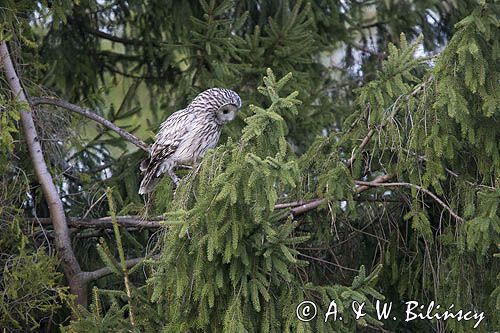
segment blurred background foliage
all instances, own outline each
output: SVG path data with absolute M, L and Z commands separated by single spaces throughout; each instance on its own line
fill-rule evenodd
M 59 273 L 53 243 L 53 231 L 39 220 L 50 215 L 34 174 L 18 123 L 19 105 L 11 101 L 4 76 L 0 84 L 0 158 L 1 308 L 0 325 L 10 331 L 59 330 L 59 323 L 71 331 L 150 330 L 311 331 L 470 331 L 472 322 L 412 321 L 354 323 L 352 319 L 335 328 L 316 321 L 306 325 L 293 320 L 294 305 L 307 297 L 325 301 L 337 295 L 346 304 L 355 296 L 370 301 L 381 297 L 394 302 L 398 317 L 403 317 L 401 300 L 437 301 L 457 308 L 485 310 L 488 319 L 477 331 L 490 331 L 500 326 L 499 262 L 492 257 L 500 240 L 499 203 L 500 138 L 499 87 L 499 4 L 495 1 L 453 0 L 178 1 L 158 0 L 40 1 L 4 0 L 0 6 L 2 40 L 7 40 L 28 97 L 54 96 L 88 108 L 151 144 L 161 122 L 204 89 L 223 86 L 237 91 L 245 104 L 237 119 L 225 128 L 218 147 L 174 196 L 168 179 L 161 184 L 153 201 L 146 204 L 137 193 L 140 176 L 137 167 L 146 154 L 101 125 L 52 106 L 37 106 L 34 112 L 40 141 L 69 218 L 88 219 L 116 215 L 166 215 L 178 224 L 160 229 L 122 228 L 118 234 L 112 228 L 72 229 L 73 248 L 85 271 L 117 266 L 120 248 L 125 258 L 148 257 L 148 264 L 132 270 L 133 300 L 127 298 L 121 269 L 92 283 L 89 309 L 70 309 L 64 277 Z M 354 180 L 369 181 L 383 174 L 392 174 L 394 181 L 416 184 L 435 193 L 465 221 L 458 221 L 416 187 L 376 188 L 361 194 L 353 192 Z M 275 203 L 326 198 L 320 208 L 287 220 L 271 209 Z M 249 297 L 237 298 L 232 291 L 249 277 Z M 241 250 L 247 252 L 260 275 L 247 270 Z M 229 279 L 228 262 L 236 264 L 239 277 Z M 363 152 L 355 150 L 371 130 L 370 141 Z M 199 296 L 188 291 L 192 282 L 204 289 Z M 106 188 L 112 188 L 115 208 L 109 206 Z M 263 246 L 280 249 L 263 256 Z M 134 303 L 137 322 L 129 321 Z M 257 239 L 270 239 L 270 244 L 258 245 Z M 356 151 L 352 166 L 346 163 Z M 168 273 L 178 264 L 177 275 Z M 116 246 L 119 234 L 124 246 Z

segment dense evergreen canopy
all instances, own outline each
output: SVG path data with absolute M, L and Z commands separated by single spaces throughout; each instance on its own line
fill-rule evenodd
M 406 300 L 439 304 L 444 309 L 484 312 L 484 319 L 475 330 L 488 333 L 500 328 L 500 36 L 500 4 L 494 0 L 413 0 L 211 1 L 61 0 L 54 1 L 4 0 L 0 7 L 2 75 L 0 93 L 0 326 L 7 331 L 132 332 L 154 331 L 295 332 L 411 331 L 470 332 L 478 320 L 405 320 Z M 202 91 L 212 87 L 226 87 L 239 92 L 244 105 L 236 120 L 226 125 L 217 147 L 207 153 L 198 167 L 176 171 L 183 179 L 175 191 L 166 176 L 152 195 L 143 198 L 137 194 L 141 176 L 138 168 L 162 121 Z M 318 317 L 306 323 L 297 319 L 296 306 L 306 299 L 318 306 Z M 376 300 L 394 304 L 390 319 L 380 321 L 376 315 Z M 323 319 L 333 299 L 343 320 Z M 366 316 L 355 320 L 351 302 L 365 302 Z

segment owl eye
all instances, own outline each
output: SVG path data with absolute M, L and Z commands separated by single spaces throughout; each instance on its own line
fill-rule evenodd
M 229 112 L 229 110 L 228 109 L 224 109 L 223 112 L 223 114 L 228 114 Z

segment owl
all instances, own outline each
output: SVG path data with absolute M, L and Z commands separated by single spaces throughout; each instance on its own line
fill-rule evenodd
M 213 88 L 204 91 L 195 97 L 185 109 L 179 110 L 170 115 L 161 125 L 154 142 L 149 157 L 141 163 L 140 169 L 144 174 L 143 179 L 140 185 L 139 194 L 143 194 L 151 192 L 163 174 L 167 172 L 175 185 L 179 184 L 179 179 L 174 172 L 174 166 L 181 164 L 196 164 L 207 150 L 216 146 L 224 124 L 234 119 L 242 104 L 241 100 L 238 94 L 232 90 L 220 88 Z

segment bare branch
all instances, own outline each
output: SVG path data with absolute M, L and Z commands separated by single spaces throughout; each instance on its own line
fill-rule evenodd
M 382 175 L 375 178 L 371 183 L 377 184 L 384 183 L 390 180 L 393 176 L 394 175 L 387 174 L 386 175 Z M 370 186 L 362 185 L 357 187 L 356 188 L 356 193 L 358 193 L 358 194 L 367 190 L 371 187 Z M 357 182 L 356 180 L 355 183 Z
M 122 37 L 116 36 L 88 26 L 83 27 L 90 33 L 98 37 L 109 40 L 109 41 L 116 42 L 128 45 L 140 45 L 144 44 L 143 42 L 139 40 L 135 40 Z
M 324 203 L 326 199 L 322 198 L 320 199 L 316 199 L 291 209 L 289 213 L 284 216 L 288 216 L 290 214 L 294 216 L 301 214 L 314 209 L 318 207 Z M 376 184 L 385 182 L 392 178 L 392 175 L 382 175 L 375 178 L 372 183 Z M 364 185 L 356 187 L 355 192 L 358 194 L 365 191 L 371 187 Z
M 126 45 L 143 46 L 151 45 L 157 47 L 161 46 L 161 41 L 151 40 L 146 41 L 139 39 L 134 39 L 123 37 L 117 36 L 103 31 L 81 23 L 77 22 L 73 19 L 68 19 L 74 24 L 84 28 L 88 32 L 93 35 L 100 38 L 119 43 Z
M 326 201 L 322 198 L 317 199 L 293 201 L 293 202 L 276 204 L 273 208 L 277 210 L 279 209 L 292 208 L 283 217 L 290 216 L 288 215 L 296 216 L 314 209 L 318 207 Z M 143 217 L 131 215 L 132 216 L 117 216 L 116 218 L 119 225 L 126 228 L 158 228 L 162 226 L 163 217 L 159 216 L 145 220 Z M 68 218 L 68 225 L 73 228 L 82 229 L 90 228 L 99 229 L 112 228 L 112 222 L 111 217 L 101 217 L 92 219 Z M 393 176 L 389 175 L 382 175 L 375 178 L 370 184 L 387 182 Z M 372 186 L 362 185 L 355 188 L 355 192 L 358 194 L 367 190 Z M 43 225 L 50 225 L 50 218 L 36 218 L 37 221 Z M 31 221 L 35 220 L 34 218 L 30 218 L 27 220 Z M 365 199 L 359 201 L 370 201 Z M 379 200 L 385 202 L 389 200 Z
M 120 135 L 121 137 L 135 145 L 144 151 L 149 152 L 150 148 L 147 144 L 132 134 L 126 131 L 104 118 L 89 110 L 63 100 L 52 97 L 35 97 L 30 99 L 31 106 L 34 106 L 42 104 L 46 104 L 58 106 L 79 114 L 84 116 L 95 121 Z
M 305 201 L 303 200 L 295 201 L 287 203 L 280 203 L 275 205 L 274 208 L 275 209 L 281 209 L 294 207 L 303 205 L 311 202 L 317 200 L 315 199 L 311 200 L 307 200 Z
M 103 267 L 94 271 L 86 272 L 82 272 L 81 274 L 84 281 L 88 282 L 93 281 L 108 275 L 112 274 L 112 270 L 107 267 Z M 135 258 L 126 260 L 125 263 L 127 268 L 130 268 L 142 262 L 147 259 L 150 259 L 147 257 L 142 257 L 138 258 Z M 149 258 L 154 259 L 156 260 L 159 259 L 159 255 L 154 255 Z
M 369 130 L 369 131 L 360 144 L 357 149 L 358 152 L 362 152 L 367 144 L 368 144 L 371 138 L 375 132 L 373 128 Z M 346 163 L 347 167 L 351 167 L 355 160 L 357 156 L 356 152 L 353 149 L 353 151 L 350 158 L 349 159 Z
M 322 199 L 317 199 L 309 202 L 307 203 L 291 209 L 290 214 L 292 214 L 292 216 L 295 216 L 306 212 L 312 210 L 316 208 L 325 202 L 325 198 L 320 198 Z
M 408 187 L 412 187 L 417 189 L 425 193 L 431 197 L 435 201 L 450 213 L 456 220 L 460 222 L 464 222 L 464 219 L 457 214 L 446 204 L 437 196 L 435 194 L 421 186 L 414 184 L 404 182 L 386 183 L 369 182 L 359 181 L 355 181 L 355 183 L 362 186 L 371 187 L 381 187 L 379 186 L 388 187 L 402 187 L 400 186 Z
M 107 267 L 103 267 L 94 271 L 88 272 L 82 272 L 81 274 L 84 281 L 88 282 L 93 281 L 108 275 L 112 274 L 112 273 L 111 269 Z M 125 261 L 126 267 L 128 268 L 132 267 L 141 262 L 145 259 L 144 257 L 140 257 L 140 258 L 129 259 Z
M 161 222 L 164 218 L 158 217 L 153 219 L 145 220 L 139 216 L 116 216 L 117 222 L 120 226 L 128 228 L 132 227 L 139 228 L 158 228 L 161 226 Z M 80 229 L 92 228 L 99 229 L 112 228 L 112 222 L 111 217 L 103 217 L 101 218 L 90 219 L 68 218 L 67 222 L 69 227 Z M 51 218 L 31 218 L 27 221 L 32 221 L 37 220 L 43 225 L 51 225 Z
M 393 199 L 382 197 L 355 197 L 354 196 L 353 201 L 362 202 L 375 202 L 386 203 L 391 202 L 398 203 L 402 203 L 407 202 L 403 199 Z M 317 200 L 319 199 L 313 199 L 311 200 L 303 200 L 295 201 L 287 203 L 280 203 L 275 205 L 273 209 L 279 209 L 292 208 L 304 205 L 312 202 Z M 348 199 L 339 199 L 339 201 L 345 201 Z
M 69 282 L 71 292 L 77 295 L 77 302 L 82 305 L 86 304 L 86 289 L 84 284 L 82 284 L 78 277 L 81 272 L 80 266 L 72 249 L 70 236 L 62 203 L 51 175 L 45 162 L 43 152 L 37 134 L 33 118 L 28 106 L 28 102 L 13 64 L 6 42 L 5 41 L 0 44 L 0 55 L 5 73 L 13 96 L 20 101 L 26 103 L 26 107 L 20 110 L 21 121 L 30 156 L 35 172 L 37 179 L 40 184 L 50 212 L 52 223 L 55 233 L 55 243 L 62 260 L 64 272 Z
M 354 48 L 361 51 L 377 57 L 378 59 L 382 60 L 386 58 L 387 56 L 388 55 L 384 52 L 379 53 L 379 52 L 372 50 L 367 47 L 363 45 L 358 44 L 354 42 L 350 42 L 347 44 Z

